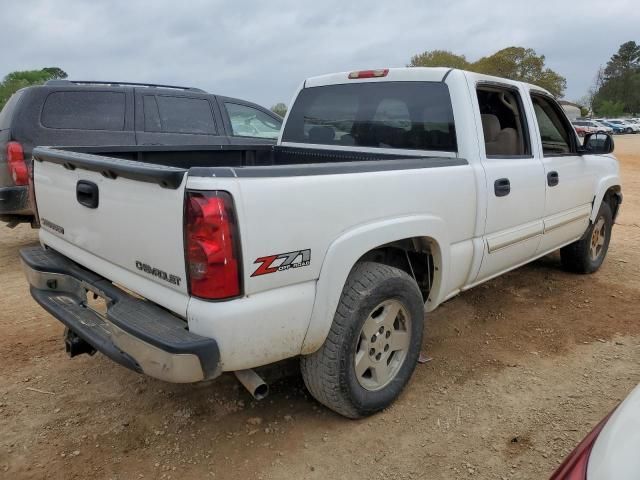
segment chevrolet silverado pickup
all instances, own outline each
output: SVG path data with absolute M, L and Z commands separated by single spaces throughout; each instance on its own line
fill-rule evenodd
M 297 356 L 307 389 L 322 404 L 351 419 L 369 415 L 390 405 L 408 383 L 421 351 L 425 313 L 461 292 L 560 248 L 562 265 L 575 273 L 594 273 L 605 259 L 615 218 L 622 201 L 620 176 L 610 135 L 587 134 L 582 145 L 562 109 L 549 93 L 533 85 L 457 70 L 437 68 L 399 68 L 338 73 L 307 79 L 296 93 L 276 146 L 146 147 L 35 149 L 32 175 L 42 246 L 22 249 L 21 257 L 34 299 L 66 326 L 65 344 L 70 355 L 99 351 L 128 368 L 170 382 L 198 382 L 232 371 L 257 397 L 266 393 L 254 368 Z

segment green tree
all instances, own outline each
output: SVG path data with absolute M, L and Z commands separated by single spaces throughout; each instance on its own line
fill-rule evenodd
M 640 68 L 640 46 L 634 41 L 628 41 L 620 46 L 618 52 L 613 55 L 607 64 L 604 72 L 606 80 L 609 80 L 622 77 L 631 72 L 637 72 Z
M 473 71 L 486 74 L 534 84 L 546 89 L 555 96 L 561 97 L 566 87 L 566 79 L 549 68 L 545 67 L 545 56 L 536 54 L 535 50 L 521 47 L 508 47 L 497 52 L 490 56 L 482 58 L 472 64 Z
M 621 116 L 624 112 L 626 106 L 621 101 L 617 101 L 605 100 L 597 106 L 596 112 L 598 116 L 607 117 L 609 118 Z
M 0 110 L 13 94 L 18 90 L 25 87 L 42 84 L 49 80 L 56 79 L 62 79 L 67 78 L 67 73 L 57 67 L 49 67 L 39 70 L 14 71 L 6 75 L 0 83 Z
M 287 111 L 287 107 L 283 102 L 282 104 L 281 102 L 276 104 L 271 107 L 271 111 L 282 117 L 286 116 Z
M 635 113 L 640 112 L 640 46 L 633 41 L 623 43 L 608 62 L 601 75 L 601 81 L 592 87 L 595 91 L 593 96 L 592 109 L 602 115 L 615 116 L 625 113 Z
M 545 56 L 536 54 L 535 50 L 521 47 L 508 47 L 489 56 L 483 57 L 474 62 L 469 62 L 464 55 L 458 55 L 448 51 L 440 50 L 426 51 L 412 57 L 409 66 L 447 67 L 464 69 L 476 72 L 530 83 L 543 87 L 556 96 L 562 96 L 566 87 L 566 79 L 554 71 L 545 66 Z
M 469 69 L 470 64 L 464 55 L 458 55 L 446 50 L 435 50 L 431 51 L 427 51 L 413 56 L 408 66 L 411 67 L 445 67 L 463 69 Z

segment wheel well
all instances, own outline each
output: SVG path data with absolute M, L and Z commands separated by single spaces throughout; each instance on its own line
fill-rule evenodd
M 364 254 L 358 261 L 371 261 L 395 267 L 404 271 L 414 278 L 416 281 L 425 301 L 426 301 L 434 282 L 434 277 L 440 269 L 435 265 L 433 252 L 436 247 L 435 242 L 427 237 L 414 237 L 396 241 L 382 245 L 371 250 Z
M 605 193 L 602 201 L 610 206 L 613 215 L 613 219 L 615 220 L 622 200 L 621 187 L 618 185 L 609 188 Z

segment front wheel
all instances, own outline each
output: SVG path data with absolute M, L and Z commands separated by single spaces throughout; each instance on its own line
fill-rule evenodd
M 564 267 L 568 270 L 577 273 L 592 273 L 598 270 L 602 264 L 607 253 L 611 237 L 613 221 L 611 208 L 608 203 L 603 202 L 600 207 L 595 222 L 591 223 L 584 236 L 579 240 L 561 249 L 561 261 Z
M 408 382 L 416 365 L 421 346 L 423 329 L 424 305 L 421 293 L 414 279 L 402 270 L 382 264 L 371 262 L 363 262 L 356 265 L 348 277 L 329 333 L 322 347 L 312 354 L 301 358 L 301 370 L 305 384 L 310 393 L 321 403 L 340 414 L 350 418 L 359 418 L 370 415 L 389 406 L 398 396 Z

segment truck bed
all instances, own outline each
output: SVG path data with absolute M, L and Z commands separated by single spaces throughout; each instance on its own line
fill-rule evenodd
M 392 170 L 399 170 L 466 165 L 466 160 L 458 158 L 404 154 L 400 155 L 377 153 L 261 145 L 257 146 L 135 146 L 38 148 L 34 149 L 34 159 L 61 164 L 70 169 L 81 168 L 102 173 L 107 178 L 122 177 L 159 184 L 168 188 L 178 188 L 186 170 L 190 176 L 211 177 L 270 177 L 320 175 Z

